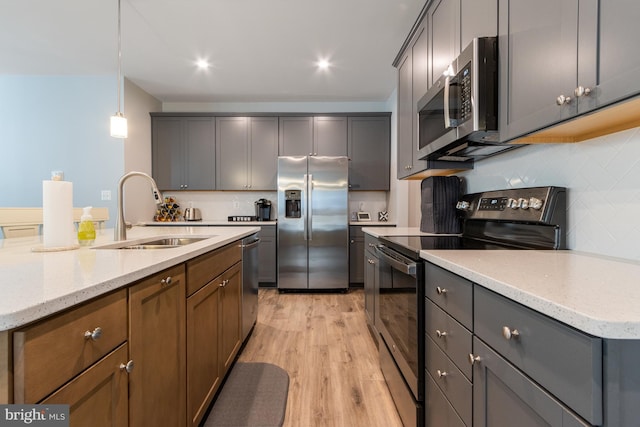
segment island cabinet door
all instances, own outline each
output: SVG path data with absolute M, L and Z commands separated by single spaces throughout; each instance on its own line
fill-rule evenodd
M 129 287 L 130 349 L 130 358 L 134 364 L 129 383 L 130 405 L 130 426 L 185 426 L 187 421 L 186 408 L 186 295 L 184 266 L 180 265 L 163 271 L 139 282 Z
M 125 343 L 98 362 L 40 403 L 44 405 L 63 404 L 69 405 L 70 426 L 115 427 L 126 427 L 128 423 L 128 377 L 126 369 L 128 358 L 128 347 Z
M 230 368 L 241 346 L 241 315 L 242 269 L 242 263 L 236 263 L 221 275 L 222 281 L 219 310 L 220 315 L 219 320 L 220 324 L 219 353 L 222 372 L 223 376 Z
M 221 293 L 222 275 L 211 281 L 187 299 L 187 368 L 188 372 L 187 383 L 187 395 L 188 425 L 198 427 L 220 385 L 221 375 L 218 350 L 219 310 L 219 298 Z
M 553 427 L 588 427 L 589 425 L 574 414 L 542 388 L 495 352 L 478 338 L 474 338 L 473 343 L 475 360 L 474 364 L 473 405 L 473 427 L 513 426 L 524 427 L 548 426 Z

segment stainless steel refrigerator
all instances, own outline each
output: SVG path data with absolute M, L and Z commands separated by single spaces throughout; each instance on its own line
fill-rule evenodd
M 277 283 L 278 289 L 347 289 L 349 280 L 348 273 L 349 260 L 348 249 L 348 157 L 298 156 L 296 157 L 278 157 L 278 272 Z

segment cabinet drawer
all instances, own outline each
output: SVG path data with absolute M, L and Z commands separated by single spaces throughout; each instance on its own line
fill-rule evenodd
M 70 413 L 71 425 L 78 426 L 107 427 L 119 427 L 128 425 L 128 373 L 119 366 L 127 363 L 128 351 L 127 344 L 125 343 L 85 371 L 40 403 L 44 405 L 53 404 L 65 404 L 70 405 Z
M 457 320 L 469 330 L 473 330 L 473 283 L 448 271 L 430 263 L 425 263 L 425 274 L 426 296 Z
M 602 421 L 602 344 L 601 339 L 587 335 L 477 285 L 475 291 L 475 334 L 509 361 L 592 424 L 600 425 Z
M 242 251 L 239 242 L 235 242 L 221 248 L 200 256 L 192 260 L 187 262 L 187 296 L 191 295 L 223 272 L 242 258 Z
M 455 411 L 429 374 L 426 374 L 425 415 L 425 426 L 432 427 L 466 427 L 462 420 Z
M 14 332 L 14 397 L 16 403 L 33 403 L 37 402 L 127 340 L 127 307 L 126 290 L 123 289 L 61 314 Z M 95 334 L 95 338 L 85 337 L 85 332 L 96 332 L 98 327 L 101 331 L 101 335 Z
M 472 368 L 468 361 L 468 356 L 472 351 L 472 333 L 428 299 L 426 299 L 425 316 L 425 329 L 428 335 L 447 355 L 470 380 L 472 377 Z
M 426 360 L 425 365 L 428 373 L 450 402 L 453 407 L 465 424 L 470 426 L 472 422 L 472 384 L 467 378 L 434 342 L 431 338 L 426 337 Z

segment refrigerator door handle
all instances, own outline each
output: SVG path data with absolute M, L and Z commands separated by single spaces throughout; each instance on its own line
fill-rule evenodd
M 312 220 L 313 216 L 312 206 L 313 192 L 313 175 L 309 173 L 307 181 L 308 207 L 307 209 L 308 213 L 306 219 L 308 222 L 307 228 L 308 232 L 308 240 L 313 240 L 313 224 Z
M 303 237 L 304 241 L 308 241 L 308 217 L 307 213 L 308 205 L 308 175 L 304 173 L 303 180 L 303 185 L 302 206 L 302 210 L 301 215 L 303 219 Z

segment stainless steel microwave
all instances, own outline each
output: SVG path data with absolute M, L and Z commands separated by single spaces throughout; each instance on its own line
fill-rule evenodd
M 425 160 L 437 160 L 466 161 L 490 156 L 518 146 L 499 143 L 498 122 L 498 45 L 496 37 L 484 37 L 474 39 L 450 65 L 444 73 L 418 102 L 418 144 L 419 158 Z

